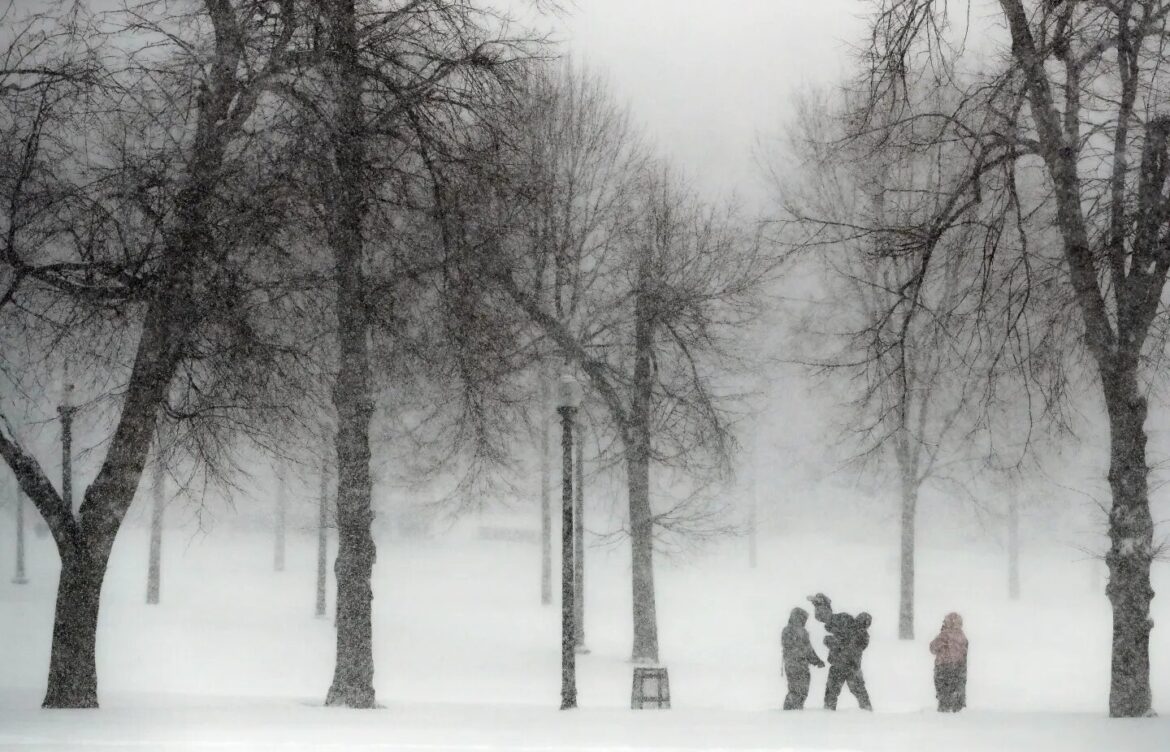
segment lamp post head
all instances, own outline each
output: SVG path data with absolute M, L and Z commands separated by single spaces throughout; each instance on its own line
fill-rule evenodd
M 557 400 L 556 404 L 558 408 L 578 408 L 582 400 L 582 390 L 580 385 L 576 379 L 571 375 L 566 373 L 561 375 L 558 381 L 557 390 Z

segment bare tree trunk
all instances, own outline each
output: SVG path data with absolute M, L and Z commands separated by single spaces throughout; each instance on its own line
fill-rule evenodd
M 98 704 L 95 653 L 100 592 L 105 570 L 105 562 L 93 559 L 85 547 L 63 554 L 57 593 L 47 692 L 42 705 L 47 708 L 97 708 Z
M 632 589 L 634 632 L 632 661 L 655 663 L 659 661 L 653 562 L 653 515 L 649 497 L 651 445 L 650 413 L 652 402 L 653 379 L 652 366 L 653 336 L 651 314 L 649 261 L 644 252 L 638 267 L 638 286 L 635 296 L 635 360 L 629 431 L 630 445 L 627 451 L 627 466 L 632 555 Z
M 316 608 L 315 613 L 317 617 L 325 617 L 326 609 L 327 546 L 328 500 L 328 464 L 326 459 L 322 458 L 320 470 L 318 542 L 316 596 Z
M 72 515 L 63 498 L 55 497 L 51 488 L 41 489 L 29 465 L 35 461 L 8 458 L 29 495 L 38 493 L 38 507 L 51 528 L 61 559 L 47 689 L 43 704 L 44 708 L 89 708 L 98 706 L 96 666 L 94 660 L 98 611 L 101 587 L 116 534 L 137 489 L 154 435 L 154 419 L 178 363 L 176 326 L 187 325 L 191 315 L 184 304 L 186 287 L 179 271 L 151 304 L 126 391 L 122 413 L 101 469 L 88 489 L 78 515 Z
M 634 637 L 632 660 L 636 663 L 658 663 L 658 646 L 655 589 L 654 585 L 652 520 L 649 501 L 649 462 L 646 456 L 635 449 L 627 460 L 628 486 L 630 501 L 632 561 L 632 582 Z
M 558 408 L 561 415 L 562 427 L 562 578 L 561 608 L 562 614 L 562 661 L 561 710 L 577 708 L 575 668 L 575 631 L 574 624 L 575 608 L 574 604 L 575 572 L 573 552 L 574 523 L 573 516 L 573 425 L 576 408 L 563 406 Z
M 585 648 L 584 609 L 584 534 L 583 518 L 584 496 L 584 422 L 580 420 L 577 424 L 573 530 L 574 576 L 574 647 L 579 652 L 588 652 Z
M 143 318 L 134 360 L 123 394 L 121 415 L 107 444 L 106 457 L 75 514 L 66 495 L 58 495 L 35 459 L 0 430 L 0 452 L 50 529 L 61 558 L 47 686 L 44 708 L 88 708 L 98 706 L 95 646 L 101 588 L 115 538 L 137 490 L 155 432 L 156 415 L 185 351 L 189 333 L 201 317 L 192 285 L 199 266 L 222 263 L 223 257 L 212 230 L 209 215 L 227 143 L 237 130 L 227 127 L 230 109 L 242 100 L 236 65 L 224 63 L 239 59 L 244 36 L 230 33 L 235 20 L 231 4 L 209 2 L 207 9 L 215 31 L 215 59 L 198 101 L 191 151 L 184 169 L 184 184 L 173 201 L 175 225 L 167 240 Z M 70 466 L 64 473 L 71 496 Z
M 334 138 L 337 183 L 332 187 L 337 215 L 331 231 L 336 273 L 339 352 L 339 369 L 332 397 L 339 421 L 336 443 L 338 475 L 337 518 L 339 545 L 335 568 L 337 580 L 337 641 L 335 673 L 325 704 L 362 708 L 375 708 L 372 630 L 372 569 L 377 555 L 371 527 L 374 515 L 371 502 L 369 427 L 374 406 L 369 381 L 368 323 L 364 300 L 363 247 L 365 168 L 365 137 L 361 99 L 364 79 L 358 59 L 357 23 L 354 0 L 332 0 L 328 6 L 332 36 L 333 73 L 338 105 Z
M 899 640 L 912 640 L 914 636 L 915 554 L 915 533 L 916 511 L 918 496 L 918 484 L 903 473 L 902 488 L 900 554 Z
M 25 533 L 24 510 L 24 495 L 17 484 L 15 490 L 15 525 L 16 551 L 15 572 L 12 582 L 16 584 L 27 584 L 25 561 Z
M 548 407 L 549 400 L 547 380 L 541 375 L 541 427 L 540 431 L 541 439 L 540 498 L 541 512 L 541 605 L 550 605 L 552 601 L 551 566 L 551 549 L 552 523 L 550 493 L 550 459 L 549 442 L 550 422 Z
M 160 459 L 156 457 L 153 470 L 152 497 L 152 502 L 146 603 L 151 605 L 159 603 L 160 594 L 161 550 L 165 487 L 165 476 L 163 464 Z
M 1149 508 L 1145 421 L 1147 417 L 1147 405 L 1137 386 L 1136 359 L 1129 368 L 1114 370 L 1103 378 L 1110 423 L 1111 460 L 1109 474 L 1113 503 L 1109 518 L 1110 547 L 1106 559 L 1110 575 L 1106 592 L 1113 608 L 1112 664 L 1109 714 L 1114 717 L 1135 717 L 1151 712 L 1151 692 L 1149 678 L 1149 640 L 1152 623 L 1149 616 L 1150 603 L 1154 595 L 1150 580 L 1153 545 L 1153 523 Z
M 1008 583 L 1009 599 L 1018 600 L 1020 596 L 1020 566 L 1019 557 L 1020 553 L 1019 538 L 1019 489 L 1012 487 L 1009 498 L 1008 521 Z
M 278 476 L 274 522 L 274 571 L 283 572 L 285 568 L 287 508 L 287 485 L 284 467 L 280 465 L 277 469 Z

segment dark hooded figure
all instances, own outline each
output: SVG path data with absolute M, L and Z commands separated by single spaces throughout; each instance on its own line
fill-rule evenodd
M 869 642 L 868 629 L 872 622 L 872 617 L 863 611 L 856 617 L 843 612 L 833 613 L 830 599 L 821 592 L 808 598 L 814 605 L 815 618 L 824 624 L 827 634 L 824 641 L 829 650 L 827 658 L 830 666 L 826 685 L 825 709 L 836 710 L 837 700 L 843 686 L 847 686 L 856 698 L 861 709 L 872 710 L 861 667 L 861 657 Z
M 793 608 L 787 625 L 782 631 L 781 639 L 784 673 L 787 679 L 788 692 L 783 705 L 785 710 L 802 709 L 810 688 L 810 664 L 819 667 L 824 667 L 824 662 L 818 657 L 811 644 L 808 632 L 805 627 L 808 617 L 808 612 L 801 608 Z

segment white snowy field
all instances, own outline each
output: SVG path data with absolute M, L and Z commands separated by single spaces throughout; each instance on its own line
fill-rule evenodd
M 763 538 L 757 569 L 748 568 L 745 541 L 733 541 L 707 555 L 657 563 L 661 658 L 670 671 L 673 710 L 628 710 L 631 678 L 628 555 L 624 547 L 588 550 L 586 624 L 590 654 L 578 658 L 579 711 L 560 712 L 559 705 L 559 607 L 539 605 L 539 550 L 537 545 L 476 540 L 467 527 L 433 540 L 380 539 L 375 578 L 376 685 L 382 711 L 355 711 L 320 707 L 331 676 L 334 635 L 331 619 L 314 619 L 315 538 L 307 533 L 289 534 L 286 572 L 274 573 L 271 536 L 217 528 L 209 536 L 169 529 L 165 540 L 161 605 L 145 606 L 146 532 L 130 526 L 120 534 L 105 587 L 99 637 L 100 711 L 46 711 L 39 708 L 45 681 L 57 564 L 51 542 L 30 536 L 29 585 L 10 584 L 11 528 L 0 528 L 0 749 L 35 750 L 547 750 L 574 749 L 997 750 L 1170 750 L 1170 719 L 1107 719 L 1109 616 L 1100 573 L 1076 550 L 1061 548 L 1024 552 L 1023 599 L 1007 600 L 1004 555 L 991 551 L 921 551 L 916 641 L 896 640 L 896 576 L 891 535 L 869 544 L 834 543 L 827 539 Z M 846 692 L 836 715 L 819 709 L 825 673 L 815 672 L 809 708 L 802 713 L 780 712 L 779 631 L 790 609 L 817 589 L 828 593 L 840 609 L 874 614 L 873 639 L 863 666 L 877 713 L 864 714 Z M 950 609 L 962 612 L 971 643 L 968 711 L 952 717 L 935 714 L 928 641 Z M 1158 627 L 1152 645 L 1155 706 L 1170 715 L 1170 633 Z M 1154 622 L 1170 626 L 1170 566 L 1156 564 Z M 812 625 L 814 643 L 820 646 L 820 626 Z

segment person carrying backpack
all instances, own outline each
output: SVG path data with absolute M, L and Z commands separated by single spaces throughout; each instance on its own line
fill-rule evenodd
M 856 617 L 843 612 L 833 613 L 830 599 L 821 592 L 808 598 L 814 605 L 814 613 L 817 620 L 825 624 L 827 635 L 824 641 L 829 650 L 828 656 L 829 670 L 826 686 L 824 708 L 835 711 L 838 698 L 843 686 L 847 686 L 856 698 L 861 709 L 872 711 L 861 665 L 862 655 L 869 642 L 868 629 L 872 622 L 870 614 L 863 612 Z

